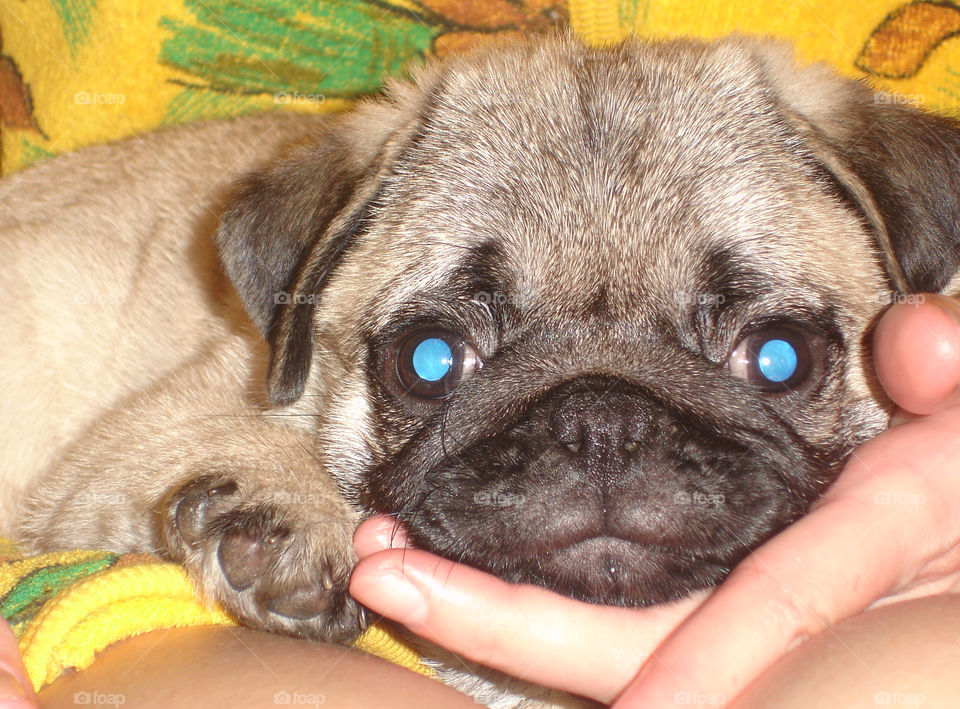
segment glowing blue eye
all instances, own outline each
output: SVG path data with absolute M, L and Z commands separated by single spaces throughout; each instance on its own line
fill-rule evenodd
M 798 357 L 795 348 L 785 340 L 777 339 L 770 339 L 759 349 L 757 363 L 761 374 L 769 381 L 779 383 L 789 380 L 797 371 Z
M 441 338 L 429 338 L 424 340 L 415 348 L 412 358 L 412 363 L 415 374 L 422 379 L 431 382 L 440 380 L 454 367 L 454 359 L 451 347 Z
M 391 345 L 387 351 L 388 357 L 383 363 L 386 368 L 383 373 L 389 377 L 389 382 L 394 376 L 405 394 L 414 399 L 439 401 L 448 397 L 467 379 L 482 367 L 482 362 L 475 348 L 458 333 L 439 329 L 418 328 L 410 331 Z

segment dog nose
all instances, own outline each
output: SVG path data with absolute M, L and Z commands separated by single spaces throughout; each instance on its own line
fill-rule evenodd
M 567 394 L 559 401 L 550 419 L 549 430 L 554 439 L 572 452 L 582 457 L 629 457 L 639 448 L 650 433 L 652 415 L 648 405 L 640 393 L 592 389 Z

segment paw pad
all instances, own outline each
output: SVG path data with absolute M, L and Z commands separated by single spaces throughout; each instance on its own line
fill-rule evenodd
M 205 591 L 252 627 L 331 641 L 347 641 L 367 625 L 366 613 L 348 596 L 347 587 L 354 560 L 352 548 L 352 526 L 349 519 L 311 520 L 312 507 L 276 503 L 282 495 L 246 490 L 236 482 L 204 475 L 183 486 L 168 503 L 168 535 L 171 554 L 186 563 Z

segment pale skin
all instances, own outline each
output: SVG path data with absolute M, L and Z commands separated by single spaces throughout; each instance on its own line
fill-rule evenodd
M 927 296 L 924 305 L 894 305 L 879 323 L 875 340 L 876 369 L 886 390 L 902 409 L 891 429 L 858 450 L 835 485 L 809 515 L 750 555 L 720 588 L 668 607 L 637 610 L 586 605 L 531 586 L 511 585 L 477 571 L 404 546 L 404 537 L 386 517 L 366 521 L 355 536 L 359 557 L 350 590 L 362 603 L 464 656 L 544 684 L 624 707 L 674 707 L 680 704 L 750 707 L 871 706 L 882 704 L 948 706 L 960 696 L 960 682 L 954 669 L 960 661 L 960 595 L 951 594 L 960 587 L 960 514 L 953 503 L 960 494 L 960 305 L 941 296 Z M 74 691 L 122 692 L 128 706 L 169 706 L 173 686 L 182 705 L 224 702 L 232 706 L 270 706 L 276 690 L 324 694 L 327 706 L 375 706 L 388 695 L 392 706 L 471 706 L 472 702 L 437 683 L 345 650 L 238 629 L 208 628 L 156 633 L 120 643 L 101 655 L 88 671 L 59 680 L 42 692 L 43 706 L 73 706 Z M 10 630 L 0 623 L 0 709 L 39 706 L 25 678 Z

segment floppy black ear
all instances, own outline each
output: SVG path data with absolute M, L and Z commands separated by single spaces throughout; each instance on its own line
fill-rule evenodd
M 343 208 L 359 176 L 345 168 L 345 146 L 332 134 L 311 144 L 295 147 L 282 159 L 265 170 L 248 175 L 236 185 L 229 204 L 221 218 L 217 241 L 223 265 L 256 325 L 265 336 L 269 335 L 276 314 L 288 299 L 288 288 L 298 265 L 324 234 L 333 219 Z
M 945 287 L 960 267 L 960 123 L 948 118 L 883 102 L 897 99 L 884 94 L 868 94 L 869 99 L 851 107 L 849 134 L 834 145 L 840 159 L 848 165 L 866 187 L 886 227 L 889 249 L 900 268 L 910 291 L 939 292 Z
M 314 349 L 314 318 L 317 301 L 331 274 L 362 232 L 371 204 L 379 188 L 385 164 L 389 162 L 394 133 L 409 120 L 409 112 L 387 103 L 367 105 L 366 110 L 332 119 L 308 141 L 297 146 L 268 168 L 240 180 L 222 218 L 216 237 L 224 269 L 240 295 L 250 315 L 271 346 L 266 392 L 274 404 L 292 403 L 302 395 L 309 375 Z

